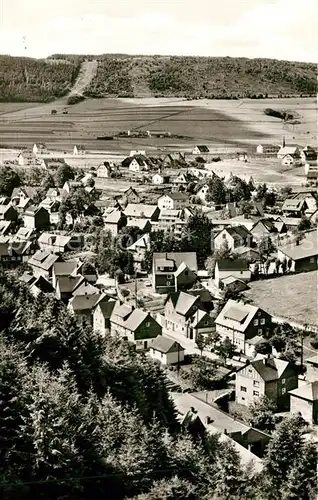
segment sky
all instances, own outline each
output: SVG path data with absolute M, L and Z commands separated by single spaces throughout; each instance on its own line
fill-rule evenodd
M 0 54 L 6 54 L 33 57 L 46 57 L 54 53 L 91 54 L 114 53 L 137 54 L 187 55 L 207 56 L 262 57 L 300 61 L 317 62 L 318 48 L 317 26 L 318 12 L 318 0 L 133 0 L 0 0 Z

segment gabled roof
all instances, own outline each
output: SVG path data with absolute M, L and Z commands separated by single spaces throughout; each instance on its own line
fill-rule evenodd
M 308 232 L 303 234 L 303 238 L 297 246 L 296 242 L 288 244 L 284 246 L 279 246 L 278 250 L 283 253 L 288 257 L 295 261 L 298 260 L 311 257 L 314 257 L 318 255 L 318 236 L 316 228 L 315 230 Z
M 125 328 L 129 329 L 131 331 L 136 331 L 139 326 L 149 317 L 147 316 L 149 316 L 151 320 L 150 314 L 140 309 L 134 309 L 129 316 L 125 322 Z
M 169 294 L 166 300 L 166 303 L 170 298 L 174 306 L 176 312 L 184 316 L 187 315 L 194 304 L 200 304 L 200 299 L 198 296 L 194 296 L 190 294 L 180 291 L 181 292 L 176 292 Z
M 3 220 L 4 221 L 0 221 L 0 234 L 3 234 L 8 231 L 9 228 L 11 224 L 11 221 L 7 221 Z
M 197 257 L 196 252 L 155 252 L 153 255 L 153 262 L 157 273 L 157 267 L 158 263 L 157 261 L 163 260 L 167 260 L 172 261 L 176 269 L 180 266 L 180 264 L 184 263 L 193 271 L 197 272 L 198 267 L 197 264 Z
M 131 217 L 136 217 L 151 218 L 159 208 L 155 205 L 137 204 L 128 204 L 124 212 L 125 215 Z
M 134 251 L 138 248 L 142 248 L 146 249 L 149 247 L 150 241 L 150 237 L 149 233 L 147 233 L 140 238 L 134 243 L 127 248 L 127 250 Z
M 286 147 L 281 147 L 279 151 L 278 152 L 279 155 L 286 155 L 288 154 L 293 155 L 299 151 L 297 146 L 284 146 Z
M 243 333 L 248 327 L 255 316 L 259 309 L 259 308 L 250 304 L 245 304 L 241 302 L 230 299 L 226 304 L 215 320 L 216 323 L 229 328 L 239 331 Z
M 68 276 L 72 274 L 80 265 L 80 262 L 77 260 L 67 260 L 69 261 L 61 262 L 56 262 L 53 267 L 54 273 L 57 276 Z
M 32 266 L 39 267 L 45 270 L 49 270 L 53 265 L 56 261 L 60 260 L 60 258 L 58 255 L 45 251 L 39 250 L 28 260 L 28 264 Z
M 13 191 L 11 195 L 11 198 L 18 197 L 20 192 L 22 191 L 26 196 L 27 197 L 32 199 L 32 198 L 36 196 L 37 192 L 37 188 L 36 188 L 32 186 L 21 186 L 13 189 Z
M 201 153 L 207 153 L 209 152 L 209 148 L 205 145 L 199 145 L 195 146 L 200 152 Z
M 39 211 L 43 211 L 47 212 L 47 211 L 44 207 L 40 206 L 36 206 L 32 205 L 34 206 L 29 206 L 23 215 L 32 216 L 36 215 Z
M 48 293 L 53 293 L 54 291 L 54 289 L 50 282 L 47 280 L 42 276 L 41 276 L 35 280 L 31 285 L 31 287 L 35 287 L 39 289 L 41 292 Z
M 218 269 L 221 271 L 235 271 L 248 270 L 248 264 L 244 260 L 238 259 L 233 260 L 231 259 L 222 259 L 217 261 Z
M 101 311 L 104 318 L 105 319 L 110 319 L 111 316 L 113 312 L 116 302 L 115 300 L 111 299 L 107 301 L 102 301 L 97 303 L 96 307 L 99 307 Z
M 138 227 L 141 231 L 150 230 L 151 230 L 151 224 L 149 220 L 150 219 L 143 218 L 139 218 L 137 219 L 133 219 L 128 221 L 127 224 L 128 227 Z
M 79 285 L 74 291 L 73 294 L 74 296 L 89 295 L 99 294 L 101 290 L 85 281 Z
M 251 362 L 251 366 L 255 368 L 255 369 L 264 381 L 267 382 L 277 380 L 281 377 L 288 366 L 289 362 L 281 359 L 275 358 L 265 358 L 257 360 Z
M 250 235 L 250 232 L 242 225 L 238 226 L 234 226 L 225 228 L 223 231 L 227 231 L 231 236 L 235 237 L 239 236 L 241 238 L 247 238 L 248 235 Z
M 57 234 L 45 232 L 43 233 L 42 233 L 38 239 L 38 242 L 44 244 L 56 246 L 60 246 L 64 247 L 66 245 L 71 241 L 72 237 L 68 235 Z
M 299 387 L 293 390 L 289 391 L 289 394 L 300 398 L 305 400 L 315 402 L 313 401 L 318 401 L 318 381 L 315 381 Z
M 208 314 L 204 311 L 200 309 L 199 309 L 192 315 L 191 320 L 191 327 L 196 328 L 199 323 L 206 317 L 209 319 L 210 318 Z
M 75 311 L 79 311 L 92 310 L 99 300 L 100 300 L 101 296 L 100 294 L 94 293 L 96 294 L 86 295 L 77 295 L 72 298 L 69 303 L 73 310 Z
M 284 210 L 288 211 L 291 210 L 296 211 L 300 211 L 303 207 L 306 202 L 304 199 L 292 198 L 291 199 L 287 199 L 285 200 L 283 205 L 282 208 L 283 212 Z
M 180 218 L 182 214 L 182 210 L 178 209 L 163 209 L 160 211 L 159 220 L 166 218 L 169 218 L 174 219 Z
M 65 276 L 61 275 L 57 277 L 57 283 L 56 288 L 59 287 L 60 292 L 63 293 L 72 293 L 76 287 L 78 287 L 81 283 L 85 281 L 84 277 L 80 275 L 70 276 Z
M 165 354 L 166 354 L 170 352 L 180 352 L 184 351 L 184 349 L 179 343 L 172 339 L 164 336 L 162 335 L 158 335 L 152 342 L 149 347 Z
M 22 276 L 21 274 L 20 281 L 21 281 L 27 284 L 30 284 L 37 280 L 36 279 L 33 275 L 28 273 L 29 272 L 24 272 Z
M 182 262 L 177 269 L 174 274 L 175 274 L 175 277 L 177 277 L 183 272 L 188 269 L 189 269 L 187 265 L 183 262 Z
M 173 192 L 168 194 L 163 195 L 158 199 L 160 199 L 164 197 L 168 197 L 175 201 L 188 201 L 189 196 L 184 193 L 180 192 Z
M 123 216 L 123 213 L 119 210 L 113 210 L 112 212 L 108 214 L 104 221 L 105 224 L 118 224 Z

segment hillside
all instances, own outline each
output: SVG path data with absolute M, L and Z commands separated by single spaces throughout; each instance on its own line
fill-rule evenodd
M 68 92 L 75 81 L 78 75 L 80 68 L 80 63 L 76 61 L 61 60 L 63 61 L 37 59 L 0 55 L 0 102 L 48 102 L 64 95 Z
M 203 57 L 148 56 L 132 56 L 121 54 L 93 56 L 56 54 L 45 60 L 5 56 L 0 56 L 0 102 L 48 102 L 66 94 L 77 78 L 81 65 L 86 60 L 98 60 L 97 73 L 84 93 L 88 97 L 155 97 L 220 98 L 236 99 L 241 98 L 282 97 L 312 95 L 316 93 L 316 64 L 265 59 L 230 58 L 226 57 L 211 58 Z
M 140 97 L 151 96 L 159 96 L 164 97 L 173 96 L 195 98 L 256 98 L 272 96 L 276 97 L 314 94 L 316 90 L 316 68 L 314 64 L 263 59 L 230 58 L 226 57 L 220 58 L 148 56 L 101 56 L 99 62 L 97 73 L 86 93 L 89 97 L 124 96 Z

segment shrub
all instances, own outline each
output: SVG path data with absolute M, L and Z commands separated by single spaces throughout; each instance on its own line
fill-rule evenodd
M 86 99 L 85 98 L 83 95 L 75 94 L 73 95 L 72 95 L 68 98 L 67 103 L 69 105 L 74 105 Z

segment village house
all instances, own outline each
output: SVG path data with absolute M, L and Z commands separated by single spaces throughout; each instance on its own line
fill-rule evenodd
M 133 254 L 134 266 L 136 272 L 140 272 L 145 271 L 145 255 L 146 251 L 150 248 L 150 237 L 148 232 L 140 238 L 126 249 Z
M 63 192 L 63 195 L 68 194 L 72 191 L 79 189 L 83 187 L 82 183 L 79 181 L 70 180 L 65 182 L 62 188 Z
M 296 241 L 290 243 L 284 246 L 278 246 L 277 257 L 281 262 L 286 261 L 288 262 L 288 267 L 290 272 L 297 272 L 314 270 L 318 269 L 318 244 L 317 231 L 316 229 L 303 234 L 300 240 L 297 237 Z
M 194 193 L 196 197 L 200 199 L 203 203 L 206 203 L 207 199 L 207 196 L 209 192 L 209 185 L 206 183 L 198 185 L 194 190 Z
M 255 242 L 260 242 L 263 238 L 286 234 L 287 228 L 283 221 L 274 221 L 267 219 L 262 219 L 255 223 L 255 224 L 250 231 Z
M 267 337 L 269 336 L 272 328 L 271 316 L 261 308 L 248 304 L 230 299 L 226 304 L 215 320 L 216 331 L 224 340 L 227 336 L 238 351 L 250 356 L 254 356 L 254 352 L 247 352 L 247 341 L 257 335 Z
M 152 184 L 157 185 L 168 184 L 170 180 L 170 176 L 166 174 L 162 174 L 160 170 L 152 176 Z
M 77 155 L 81 154 L 81 155 L 85 154 L 85 147 L 82 145 L 77 144 L 75 145 L 74 146 L 73 151 L 73 155 Z
M 62 262 L 63 258 L 56 254 L 41 250 L 38 250 L 28 261 L 28 265 L 32 267 L 33 275 L 36 277 L 42 276 L 48 279 L 52 278 L 53 269 L 53 265 L 57 262 Z
M 190 288 L 197 279 L 197 257 L 195 252 L 173 252 L 169 253 L 153 253 L 152 282 L 153 290 L 159 293 L 167 293 L 183 289 Z
M 300 157 L 303 163 L 306 164 L 312 165 L 313 164 L 317 164 L 317 151 L 313 148 L 309 146 L 306 146 L 306 147 L 302 149 L 300 153 Z
M 148 233 L 152 231 L 152 223 L 149 219 L 143 218 L 135 218 L 137 219 L 132 219 L 128 220 L 127 225 L 127 227 L 137 227 L 139 230 L 140 234 L 144 234 Z
M 287 217 L 296 217 L 301 218 L 305 213 L 305 211 L 309 208 L 305 199 L 292 198 L 290 199 L 286 199 L 282 207 L 282 211 L 284 216 Z
M 245 260 L 237 259 L 234 260 L 230 259 L 217 260 L 215 266 L 215 284 L 218 288 L 222 288 L 222 283 L 224 279 L 230 277 L 239 279 L 245 282 L 249 282 L 251 279 L 251 272 L 247 263 Z
M 185 349 L 176 341 L 167 337 L 163 336 L 159 336 L 152 341 L 150 345 L 149 356 L 153 359 L 159 361 L 164 365 L 169 365 L 178 364 L 184 361 L 184 357 Z
M 206 432 L 213 435 L 218 434 L 221 441 L 229 443 L 240 457 L 242 464 L 247 465 L 252 463 L 256 471 L 261 472 L 263 467 L 263 463 L 260 457 L 263 457 L 267 446 L 271 438 L 269 434 L 254 428 L 235 417 L 233 417 L 217 408 L 215 404 L 212 406 L 210 400 L 208 403 L 200 398 L 196 394 L 184 393 L 173 393 L 172 398 L 180 419 L 184 420 L 189 418 L 189 412 L 194 413 L 204 424 Z
M 130 157 L 123 162 L 122 165 L 128 167 L 129 171 L 133 172 L 137 172 L 137 173 L 149 170 L 149 166 L 147 161 L 145 157 L 144 157 L 140 155 L 136 156 Z
M 23 216 L 24 226 L 29 229 L 42 230 L 50 228 L 50 219 L 48 211 L 44 208 L 39 206 L 30 206 L 25 212 Z
M 22 256 L 13 249 L 11 244 L 10 241 L 9 237 L 4 237 L 2 236 L 0 240 L 0 260 L 1 266 L 5 269 L 13 269 L 22 263 Z
M 74 295 L 75 290 L 85 282 L 85 278 L 79 274 L 78 275 L 60 276 L 56 277 L 56 284 L 55 291 L 56 297 L 66 303 L 71 299 Z
M 164 328 L 169 334 L 171 336 L 178 334 L 195 342 L 199 335 L 206 335 L 215 331 L 214 319 L 209 316 L 202 303 L 199 295 L 194 295 L 180 291 L 181 292 L 170 293 L 165 301 L 164 322 Z
M 30 291 L 34 297 L 37 297 L 39 294 L 44 293 L 53 293 L 54 289 L 50 281 L 42 276 L 39 276 L 38 278 L 33 281 L 30 285 Z
M 46 193 L 46 197 L 53 200 L 54 201 L 59 201 L 59 203 L 62 199 L 64 193 L 65 195 L 65 193 L 62 188 L 59 188 L 55 187 L 53 188 L 49 188 Z
M 101 165 L 98 166 L 96 173 L 98 178 L 109 178 L 112 172 L 113 165 L 109 162 L 108 161 L 104 161 Z
M 277 154 L 281 148 L 277 145 L 267 144 L 259 144 L 256 148 L 256 153 L 259 154 L 273 155 L 277 155 Z
M 60 209 L 60 202 L 47 197 L 45 199 L 40 202 L 39 207 L 43 207 L 44 209 L 48 211 L 49 215 L 50 225 L 55 225 L 56 227 L 59 223 L 60 219 L 59 207 Z
M 16 209 L 11 205 L 0 205 L 0 221 L 15 222 L 17 221 L 18 217 L 18 213 Z
M 159 216 L 160 211 L 158 207 L 155 205 L 137 204 L 129 203 L 125 209 L 124 213 L 128 220 L 132 220 L 140 218 L 143 219 L 147 219 L 151 221 L 157 221 Z
M 82 265 L 81 261 L 78 259 L 72 259 L 65 261 L 58 261 L 53 264 L 52 277 L 52 283 L 54 288 L 57 289 L 57 280 L 62 277 L 77 276 L 80 272 Z
M 115 199 L 119 204 L 120 206 L 124 208 L 129 204 L 138 204 L 141 202 L 141 198 L 137 192 L 133 187 L 129 187 L 128 189 L 124 191 L 121 195 L 115 197 Z
M 114 307 L 110 318 L 111 332 L 112 335 L 118 335 L 136 346 L 136 350 L 147 350 L 149 347 L 153 339 L 162 334 L 162 328 L 156 320 L 151 316 L 149 312 L 146 312 L 140 309 L 136 309 L 131 306 L 125 304 L 121 304 L 118 300 Z
M 300 386 L 290 391 L 289 390 L 290 398 L 290 412 L 296 414 L 300 413 L 303 418 L 310 424 L 318 424 L 318 381 L 313 381 Z
M 241 279 L 231 275 L 220 280 L 219 286 L 224 292 L 225 293 L 230 291 L 231 292 L 239 293 L 248 289 L 248 286 L 245 281 L 241 280 Z
M 196 176 L 187 171 L 188 172 L 181 172 L 171 181 L 175 184 L 181 185 L 185 186 L 192 182 L 197 182 L 197 180 Z
M 198 155 L 207 154 L 211 151 L 209 149 L 206 145 L 196 145 L 192 151 L 193 156 L 194 155 Z
M 157 203 L 158 206 L 160 210 L 175 210 L 182 209 L 189 201 L 189 197 L 187 194 L 179 192 L 174 192 L 172 193 L 163 195 L 158 198 Z
M 83 235 L 79 233 L 77 234 L 66 235 L 43 232 L 38 239 L 38 244 L 41 250 L 46 250 L 53 253 L 63 253 L 80 249 L 83 245 Z
M 298 192 L 291 195 L 291 198 L 295 200 L 303 200 L 306 202 L 307 208 L 305 211 L 305 214 L 307 217 L 314 213 L 317 209 L 318 203 L 318 193 L 314 191 L 316 190 L 310 190 L 312 191 L 302 192 Z
M 93 312 L 98 303 L 106 301 L 106 303 L 109 299 L 109 297 L 99 291 L 95 293 L 86 293 L 74 295 L 69 301 L 67 308 L 71 313 L 79 319 L 87 321 L 89 324 L 93 325 Z M 78 291 L 80 288 L 79 286 L 74 292 Z
M 298 375 L 296 367 L 290 362 L 281 359 L 265 356 L 261 359 L 255 360 L 239 369 L 236 373 L 235 391 L 236 397 L 236 402 L 243 405 L 248 405 L 263 396 L 265 396 L 272 400 L 280 411 L 288 411 L 290 407 L 290 398 L 289 391 L 298 388 Z
M 245 246 L 250 247 L 252 244 L 252 234 L 243 226 L 232 226 L 234 227 L 229 227 L 222 230 L 215 236 L 214 241 L 214 248 L 218 250 L 222 248 L 227 243 L 229 250 L 234 250 L 238 247 Z
M 281 160 L 283 160 L 287 155 L 293 159 L 293 161 L 300 159 L 300 151 L 298 147 L 299 146 L 282 146 L 279 150 L 277 154 L 277 158 Z
M 113 209 L 105 216 L 104 217 L 104 228 L 112 233 L 113 236 L 117 236 L 117 235 L 122 228 L 127 224 L 127 218 L 121 210 Z
M 111 330 L 111 326 L 110 319 L 117 301 L 111 298 L 107 301 L 100 302 L 94 307 L 93 314 L 93 327 L 94 331 L 104 337 L 107 335 L 110 335 Z

